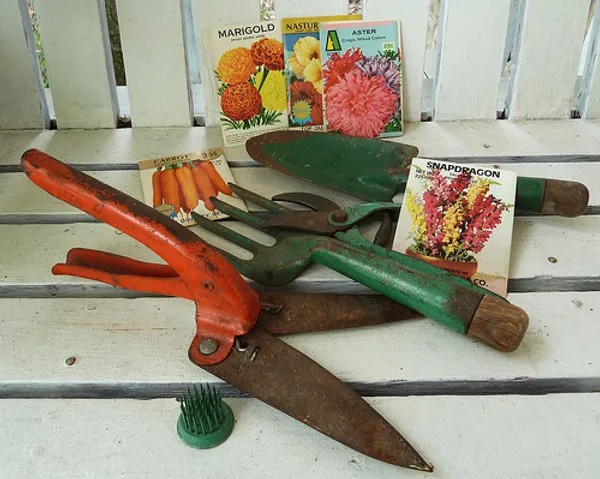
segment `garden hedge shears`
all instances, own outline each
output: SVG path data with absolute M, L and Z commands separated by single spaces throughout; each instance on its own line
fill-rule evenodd
M 399 205 L 394 203 L 370 203 L 341 209 L 330 202 L 324 211 L 293 211 L 272 200 L 230 183 L 231 190 L 243 199 L 265 210 L 251 214 L 216 198 L 211 198 L 217 209 L 237 220 L 274 237 L 277 241 L 273 246 L 267 246 L 224 226 L 192 212 L 193 217 L 199 226 L 237 245 L 253 254 L 252 259 L 243 259 L 227 251 L 219 250 L 242 274 L 262 284 L 277 286 L 284 285 L 294 280 L 312 263 L 320 264 L 340 273 L 457 331 L 477 339 L 500 351 L 507 352 L 515 350 L 521 342 L 528 326 L 528 316 L 523 310 L 497 295 L 470 282 L 425 262 L 382 247 L 366 240 L 355 226 L 360 222 L 377 211 L 398 209 Z M 306 206 L 322 204 L 323 200 L 314 201 L 315 196 L 295 193 L 279 195 L 276 199 L 302 203 Z
M 423 471 L 433 471 L 432 466 L 380 415 L 357 393 L 315 362 L 272 334 L 314 331 L 344 327 L 369 325 L 413 317 L 411 311 L 382 297 L 345 297 L 326 295 L 296 295 L 288 293 L 256 293 L 226 259 L 189 230 L 148 206 L 38 150 L 29 150 L 23 154 L 21 164 L 28 177 L 37 185 L 51 194 L 125 233 L 148 247 L 168 264 L 147 263 L 101 251 L 79 248 L 70 250 L 64 263 L 55 265 L 51 272 L 61 275 L 66 274 L 99 281 L 122 288 L 190 299 L 196 303 L 196 333 L 187 352 L 191 361 L 208 372 L 355 450 L 388 463 Z

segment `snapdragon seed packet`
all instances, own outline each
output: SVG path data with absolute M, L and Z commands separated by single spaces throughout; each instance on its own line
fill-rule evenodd
M 500 295 L 506 296 L 511 248 L 517 176 L 516 172 L 473 165 L 464 165 L 416 157 L 412 162 L 393 245 L 393 249 L 451 272 Z

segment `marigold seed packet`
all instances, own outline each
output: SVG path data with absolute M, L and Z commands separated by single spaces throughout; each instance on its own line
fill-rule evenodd
M 473 165 L 464 165 L 416 157 L 412 163 L 394 240 L 393 249 L 451 272 L 502 296 L 506 297 L 512 236 L 517 176 L 516 172 Z
M 362 20 L 362 15 L 338 15 L 336 16 L 302 17 L 282 19 L 281 24 L 283 39 L 288 101 L 288 118 L 290 127 L 308 130 L 323 130 L 323 118 L 322 103 L 323 83 L 321 71 L 322 64 L 321 59 L 320 36 L 319 30 L 321 22 Z
M 220 147 L 202 151 L 179 154 L 172 156 L 140 161 L 139 165 L 142 188 L 145 203 L 171 218 L 184 226 L 190 226 L 196 224 L 191 215 L 191 210 L 210 220 L 217 220 L 229 217 L 216 209 L 210 197 L 216 197 L 247 211 L 245 204 L 239 197 L 234 196 L 228 184 L 235 182 L 223 151 Z
M 265 21 L 256 23 L 208 29 L 205 36 L 207 42 L 220 110 L 219 122 L 222 128 L 225 146 L 242 146 L 250 138 L 267 131 L 287 128 L 287 98 L 284 68 L 284 57 L 280 26 L 278 22 Z
M 351 136 L 370 138 L 398 136 L 403 134 L 402 59 L 400 24 L 396 21 L 355 21 L 351 22 L 325 22 L 321 24 L 320 35 L 322 62 L 324 121 L 326 129 Z

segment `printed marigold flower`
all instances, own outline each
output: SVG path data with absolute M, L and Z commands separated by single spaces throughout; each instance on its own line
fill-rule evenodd
M 322 76 L 325 81 L 325 91 L 327 92 L 345 77 L 346 73 L 350 72 L 355 67 L 355 63 L 363 58 L 362 51 L 358 48 L 348 49 L 341 57 L 338 53 L 334 53 L 324 65 L 322 71 Z
M 327 93 L 326 116 L 330 129 L 352 136 L 374 138 L 384 131 L 386 125 L 390 120 L 394 112 L 396 96 L 386 87 L 383 78 L 379 77 L 368 78 L 356 69 L 345 74 L 344 78 L 336 83 Z
M 254 62 L 258 66 L 263 65 L 270 70 L 283 70 L 284 68 L 283 44 L 278 40 L 270 38 L 262 38 L 251 45 L 251 52 Z
M 221 107 L 224 114 L 233 121 L 239 121 L 248 120 L 260 113 L 262 106 L 262 99 L 257 89 L 248 83 L 244 82 L 228 86 L 223 92 L 221 98 Z
M 246 48 L 240 47 L 225 52 L 220 58 L 216 69 L 220 79 L 223 83 L 233 84 L 245 82 L 249 79 L 256 69 L 250 50 Z
M 256 84 L 261 86 L 260 95 L 262 98 L 263 106 L 268 109 L 278 111 L 285 111 L 287 107 L 287 101 L 286 82 L 283 73 L 278 71 L 270 72 L 260 71 L 256 76 Z M 263 84 L 262 81 L 266 74 L 266 77 Z

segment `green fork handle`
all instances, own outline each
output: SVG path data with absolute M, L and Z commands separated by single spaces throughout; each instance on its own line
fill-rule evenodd
M 382 294 L 442 323 L 456 331 L 478 339 L 503 352 L 512 351 L 518 347 L 528 326 L 528 315 L 520 308 L 499 297 L 482 293 L 466 287 L 456 276 L 441 270 L 434 276 L 428 272 L 428 266 L 423 262 L 415 268 L 411 268 L 399 262 L 376 253 L 332 238 L 324 238 L 311 248 L 311 259 L 316 263 L 323 265 L 359 282 Z
M 354 246 L 364 249 L 372 253 L 394 261 L 408 268 L 417 270 L 435 277 L 443 281 L 448 280 L 449 272 L 428 263 L 393 250 L 389 250 L 371 242 L 361 235 L 359 231 L 355 228 L 344 232 L 340 232 L 335 235 L 335 238 L 348 244 Z M 465 288 L 480 294 L 484 294 L 501 297 L 495 293 L 479 286 L 466 279 L 457 276 L 451 275 L 452 281 Z

